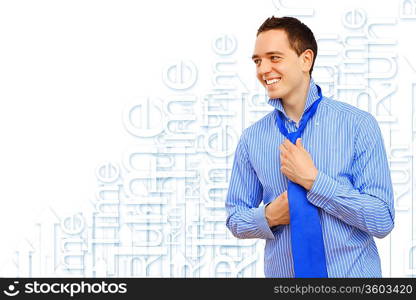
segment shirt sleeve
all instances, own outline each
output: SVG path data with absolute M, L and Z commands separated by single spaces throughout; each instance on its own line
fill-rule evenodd
M 319 171 L 316 179 L 311 189 L 307 194 L 307 198 L 311 203 L 348 224 L 358 228 L 378 238 L 382 238 L 391 232 L 394 226 L 394 197 L 390 172 L 386 155 L 385 147 L 380 129 L 376 120 L 370 113 L 360 123 L 357 134 L 355 138 L 355 153 L 352 168 L 352 177 L 351 184 L 342 184 L 324 173 Z
M 227 216 L 226 225 L 235 237 L 243 239 L 253 238 L 274 239 L 274 234 L 269 226 L 265 216 L 265 205 L 259 206 L 262 200 L 263 188 L 249 160 L 245 138 L 245 132 L 243 132 L 236 149 L 232 170 L 229 187 L 226 199 L 226 206 Z

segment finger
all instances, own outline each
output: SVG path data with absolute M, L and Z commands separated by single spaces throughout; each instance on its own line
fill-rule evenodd
M 301 149 L 303 147 L 302 143 L 302 139 L 300 138 L 299 137 L 296 141 L 296 146 L 300 147 Z
M 286 164 L 290 162 L 291 158 L 291 154 L 289 152 L 285 151 L 284 151 L 280 153 L 280 159 L 281 163 Z
M 282 147 L 282 151 L 281 149 L 279 155 L 284 158 L 286 158 L 288 154 L 287 150 L 283 148 Z
M 288 177 L 290 174 L 290 170 L 286 165 L 282 165 L 280 169 L 282 173 Z
M 286 171 L 286 173 L 291 172 L 289 171 L 296 169 L 293 166 L 293 165 L 289 159 L 286 159 L 282 165 L 283 166 L 285 167 Z
M 285 148 L 289 151 L 294 149 L 295 148 L 296 150 L 296 146 L 288 139 L 286 139 L 284 143 Z
M 289 158 L 290 152 L 288 149 L 283 146 L 282 147 L 279 154 L 282 160 L 283 159 L 285 160 Z
M 282 150 L 280 151 L 288 150 L 286 142 L 287 140 L 286 138 L 282 144 L 281 144 L 279 148 Z

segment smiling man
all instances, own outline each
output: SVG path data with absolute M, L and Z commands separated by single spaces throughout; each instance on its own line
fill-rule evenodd
M 373 237 L 382 238 L 389 234 L 394 226 L 394 203 L 391 179 L 382 135 L 376 119 L 369 113 L 342 102 L 325 97 L 311 76 L 317 52 L 317 43 L 311 30 L 299 20 L 289 17 L 278 18 L 270 17 L 258 29 L 252 60 L 256 64 L 257 78 L 266 89 L 269 97 L 268 103 L 274 107 L 273 111 L 243 131 L 236 150 L 226 202 L 227 218 L 226 225 L 237 239 L 258 238 L 266 240 L 264 260 L 266 277 L 381 277 L 380 257 Z

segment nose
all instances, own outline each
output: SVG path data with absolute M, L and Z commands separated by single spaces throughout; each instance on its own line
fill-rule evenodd
M 258 74 L 262 75 L 270 72 L 271 70 L 271 63 L 266 60 L 262 60 L 260 65 L 257 70 L 258 72 Z

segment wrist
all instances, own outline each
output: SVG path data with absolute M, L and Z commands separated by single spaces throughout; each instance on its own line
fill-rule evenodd
M 314 169 L 310 178 L 306 179 L 304 184 L 303 186 L 307 191 L 311 190 L 316 179 L 319 171 L 315 168 Z
M 271 207 L 270 209 L 269 205 L 266 205 L 265 210 L 265 217 L 267 222 L 270 228 L 271 227 L 278 225 L 277 222 L 277 220 L 271 216 Z

